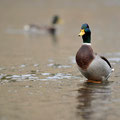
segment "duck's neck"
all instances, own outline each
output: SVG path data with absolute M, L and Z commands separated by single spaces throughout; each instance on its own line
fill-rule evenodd
M 82 36 L 83 40 L 83 44 L 86 44 L 91 45 L 91 35 L 89 34 L 84 35 Z

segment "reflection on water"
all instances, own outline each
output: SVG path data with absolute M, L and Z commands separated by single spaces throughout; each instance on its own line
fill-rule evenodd
M 54 45 L 55 44 L 58 42 L 57 32 L 56 34 L 57 31 L 55 32 L 48 32 L 44 30 L 39 29 L 41 30 L 36 30 L 32 31 L 34 30 L 30 31 L 26 31 L 23 29 L 22 29 L 8 28 L 6 31 L 6 33 L 16 35 L 24 34 L 27 38 L 32 39 L 40 37 L 41 35 L 44 36 L 42 35 L 46 36 L 44 35 L 50 35 L 50 36 Z
M 58 41 L 57 35 L 53 34 L 51 34 L 51 36 L 53 44 L 56 44 Z
M 111 91 L 110 86 L 110 82 L 107 81 L 107 82 L 99 84 L 91 83 L 89 83 L 85 82 L 82 87 L 82 89 L 81 87 L 78 91 L 77 101 L 78 99 L 77 112 L 77 116 L 83 116 L 81 117 L 85 120 L 101 120 L 105 119 L 105 113 L 104 113 L 107 109 L 106 105 L 108 102 L 109 104 Z M 101 114 L 101 113 L 103 113 L 102 117 Z

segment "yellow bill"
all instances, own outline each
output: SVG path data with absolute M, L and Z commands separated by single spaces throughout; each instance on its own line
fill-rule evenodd
M 64 22 L 61 18 L 58 20 L 58 24 L 64 24 Z
M 84 29 L 81 29 L 81 30 L 78 36 L 83 36 L 85 33 Z

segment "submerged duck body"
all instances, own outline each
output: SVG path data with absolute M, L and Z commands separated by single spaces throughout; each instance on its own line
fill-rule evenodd
M 24 30 L 27 32 L 36 33 L 42 33 L 43 31 L 43 33 L 47 32 L 51 34 L 55 34 L 56 30 L 56 28 L 52 26 L 41 26 L 33 24 L 29 24 L 24 26 Z
M 55 34 L 56 32 L 56 25 L 60 23 L 61 23 L 62 20 L 61 20 L 59 16 L 55 15 L 55 17 L 54 15 L 52 21 L 51 26 L 41 26 L 34 24 L 28 24 L 24 26 L 24 30 L 27 32 L 37 33 L 42 32 L 47 32 L 51 34 Z
M 104 57 L 97 55 L 99 54 L 94 53 L 94 52 L 91 46 L 91 32 L 89 28 L 88 24 L 83 24 L 81 28 L 81 32 L 80 32 L 79 36 L 82 36 L 83 40 L 83 44 L 78 51 L 76 55 L 76 61 L 79 69 L 83 76 L 84 76 L 89 80 L 101 80 L 99 81 L 107 80 L 112 72 L 113 70 L 108 60 Z

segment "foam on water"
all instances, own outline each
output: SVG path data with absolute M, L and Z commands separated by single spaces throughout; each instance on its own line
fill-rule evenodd
M 19 66 L 21 67 L 19 68 L 23 68 L 27 66 L 23 64 Z
M 114 62 L 120 62 L 120 58 L 114 57 L 116 58 L 110 58 L 107 60 Z
M 14 82 L 17 81 L 32 81 L 30 80 L 34 81 L 41 80 L 41 81 L 54 80 L 69 79 L 77 79 L 81 78 L 78 76 L 74 76 L 71 74 L 58 73 L 54 74 L 48 73 L 41 73 L 41 76 L 37 76 L 36 74 L 28 74 L 18 75 L 14 75 L 0 74 L 0 79 L 1 81 L 0 82 L 2 83 L 14 81 Z
M 41 73 L 41 75 L 46 76 L 50 75 L 50 73 Z
M 11 82 L 12 80 L 17 81 L 22 81 L 31 80 L 35 80 L 39 79 L 36 75 L 32 74 L 16 75 L 13 75 L 1 74 L 0 77 L 1 82 Z
M 34 64 L 34 67 L 38 67 L 40 65 L 38 64 Z
M 44 79 L 39 79 L 42 80 L 55 80 L 68 79 L 79 79 L 81 77 L 75 76 L 74 76 L 71 74 L 57 73 L 53 75 L 51 73 L 51 76 L 49 76 Z
M 70 63 L 75 64 L 76 63 L 75 56 L 71 56 L 70 58 L 69 56 Z
M 68 65 L 64 65 L 51 63 L 50 64 L 46 65 L 50 67 L 61 68 L 70 68 L 72 66 Z

